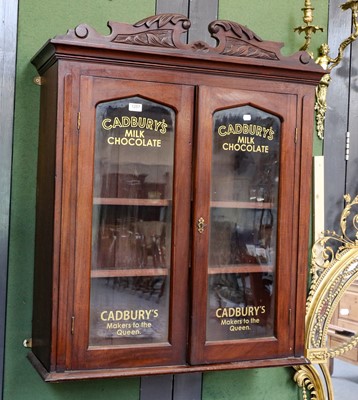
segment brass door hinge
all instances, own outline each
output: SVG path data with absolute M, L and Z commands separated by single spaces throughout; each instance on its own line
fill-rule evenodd
M 81 115 L 79 111 L 77 114 L 77 129 L 79 132 L 80 128 L 81 120 Z
M 71 318 L 71 332 L 72 336 L 74 334 L 75 324 L 75 318 L 73 315 Z
M 296 144 L 298 140 L 298 129 L 296 126 L 295 131 L 294 143 Z
M 289 309 L 288 312 L 288 323 L 289 327 L 291 325 L 292 315 L 292 309 Z

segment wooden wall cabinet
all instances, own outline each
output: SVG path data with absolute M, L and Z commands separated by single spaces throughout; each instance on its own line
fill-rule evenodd
M 46 381 L 288 365 L 304 363 L 303 351 L 312 136 L 315 87 L 324 71 L 303 52 L 285 58 L 280 53 L 281 43 L 265 42 L 247 28 L 229 21 L 215 21 L 208 28 L 219 44 L 214 48 L 201 41 L 184 45 L 179 38 L 191 25 L 185 16 L 164 14 L 148 18 L 134 25 L 110 23 L 111 33 L 104 37 L 85 25 L 49 41 L 32 60 L 41 75 L 41 100 L 33 325 L 33 346 L 29 358 Z

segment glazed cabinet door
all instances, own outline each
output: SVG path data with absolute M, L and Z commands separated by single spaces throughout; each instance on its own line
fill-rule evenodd
M 78 155 L 78 174 L 77 191 L 75 277 L 73 319 L 72 369 L 142 367 L 185 363 L 187 337 L 189 244 L 193 106 L 194 87 L 87 76 L 81 76 L 80 81 L 80 125 Z
M 295 136 L 297 100 L 295 95 L 222 88 L 199 87 L 196 151 L 193 234 L 193 299 L 190 350 L 191 363 L 195 364 L 285 357 L 292 356 L 294 351 L 294 322 L 295 282 L 294 228 Z

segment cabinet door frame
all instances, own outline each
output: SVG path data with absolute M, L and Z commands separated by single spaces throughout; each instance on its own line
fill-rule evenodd
M 80 80 L 80 101 L 81 125 L 79 133 L 76 224 L 76 249 L 74 273 L 74 306 L 72 318 L 76 321 L 73 332 L 71 369 L 142 367 L 159 365 L 184 364 L 186 355 L 188 299 L 187 288 L 188 284 L 190 211 L 190 199 L 191 179 L 187 174 L 191 167 L 192 149 L 192 122 L 194 86 L 165 84 L 81 75 Z M 135 96 L 144 97 L 173 108 L 176 112 L 174 164 L 172 235 L 172 243 L 169 315 L 169 342 L 146 345 L 130 345 L 89 347 L 89 314 L 92 216 L 93 196 L 93 179 L 94 142 L 95 122 L 95 106 L 100 102 Z M 174 189 L 181 186 L 181 190 Z
M 202 282 L 200 287 L 193 285 L 192 296 L 193 302 L 192 309 L 191 342 L 190 359 L 192 364 L 213 363 L 294 356 L 295 323 L 292 314 L 295 310 L 296 288 L 295 284 L 296 276 L 294 272 L 297 261 L 293 235 L 294 227 L 294 216 L 297 211 L 297 201 L 294 197 L 294 183 L 297 178 L 295 165 L 296 153 L 295 138 L 297 107 L 297 96 L 293 95 L 247 90 L 201 86 L 199 90 L 198 107 L 198 121 L 196 129 L 196 155 L 194 184 L 193 241 L 192 266 L 193 282 Z M 206 308 L 208 292 L 208 246 L 210 229 L 205 229 L 203 233 L 198 232 L 195 225 L 201 217 L 210 225 L 210 188 L 213 120 L 212 116 L 215 111 L 236 106 L 250 105 L 279 116 L 281 120 L 280 175 L 278 210 L 275 315 L 275 337 L 270 337 L 212 342 L 206 342 Z

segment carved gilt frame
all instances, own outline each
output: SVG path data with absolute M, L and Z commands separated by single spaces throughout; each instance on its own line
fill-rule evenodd
M 343 295 L 354 280 L 358 278 L 358 213 L 352 213 L 352 209 L 358 206 L 358 195 L 352 200 L 350 195 L 344 196 L 346 205 L 342 213 L 340 221 L 341 235 L 333 231 L 327 231 L 315 243 L 312 250 L 311 275 L 311 282 L 306 307 L 305 355 L 311 364 L 294 367 L 296 371 L 294 378 L 297 385 L 301 387 L 304 400 L 308 399 L 307 392 L 309 392 L 312 400 L 333 400 L 334 396 L 331 376 L 329 370 L 329 360 L 350 350 L 358 344 L 358 334 L 353 336 L 341 346 L 334 348 L 328 348 L 328 329 L 334 312 Z M 349 238 L 354 234 L 354 239 Z

